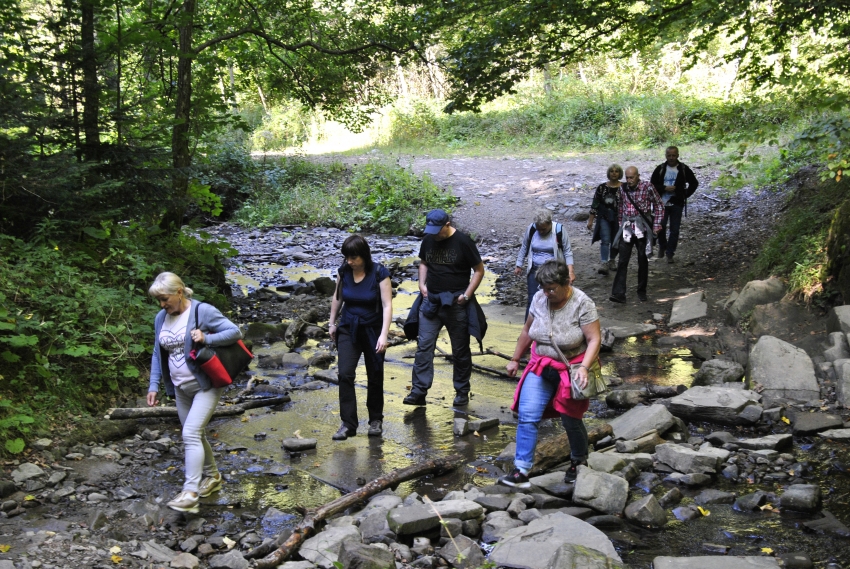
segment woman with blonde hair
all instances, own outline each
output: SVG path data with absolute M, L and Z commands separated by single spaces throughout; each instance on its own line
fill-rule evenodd
M 600 253 L 601 263 L 597 273 L 608 275 L 611 270 L 617 269 L 614 259 L 616 252 L 611 250 L 611 243 L 618 230 L 619 191 L 622 184 L 621 180 L 624 172 L 622 166 L 613 163 L 607 170 L 607 181 L 597 187 L 593 198 L 587 223 L 587 229 L 593 231 L 592 242 L 601 241 Z
M 164 383 L 166 393 L 175 399 L 182 430 L 185 458 L 185 479 L 182 491 L 166 504 L 173 510 L 194 513 L 198 511 L 199 498 L 208 496 L 221 488 L 222 478 L 217 468 L 212 450 L 204 432 L 225 388 L 214 388 L 210 379 L 189 355 L 195 344 L 214 346 L 231 345 L 242 338 L 242 332 L 216 308 L 211 305 L 191 299 L 193 292 L 175 273 L 165 272 L 158 275 L 149 289 L 149 294 L 158 301 L 162 310 L 156 316 L 153 354 L 147 402 L 149 406 L 156 406 L 160 383 Z

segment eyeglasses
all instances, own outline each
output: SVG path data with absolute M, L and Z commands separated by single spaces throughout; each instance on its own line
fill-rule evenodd
M 555 287 L 553 288 L 545 288 L 541 285 L 538 285 L 537 290 L 542 291 L 546 294 L 555 294 L 558 289 L 559 285 L 555 285 Z

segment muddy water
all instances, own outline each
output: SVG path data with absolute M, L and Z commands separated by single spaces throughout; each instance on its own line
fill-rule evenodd
M 288 514 L 264 529 L 268 536 L 301 520 L 294 507 L 316 507 L 385 473 L 437 456 L 458 453 L 466 458 L 467 466 L 447 475 L 403 483 L 397 491 L 404 495 L 415 492 L 437 498 L 468 483 L 480 486 L 492 485 L 510 463 L 498 462 L 496 458 L 515 435 L 515 419 L 508 409 L 516 382 L 479 371 L 472 372 L 472 398 L 469 407 L 453 409 L 452 367 L 444 358 L 435 359 L 435 379 L 425 407 L 405 407 L 401 401 L 408 391 L 415 344 L 408 343 L 388 349 L 385 371 L 384 434 L 379 438 L 366 437 L 365 385 L 358 390 L 359 434 L 345 441 L 330 440 L 339 425 L 337 390 L 334 386 L 312 391 L 292 391 L 292 402 L 281 411 L 256 410 L 242 419 L 219 420 L 213 424 L 218 441 L 233 449 L 248 448 L 248 457 L 230 463 L 240 473 L 239 484 L 228 484 L 217 500 L 223 505 L 238 504 L 254 513 L 273 506 Z M 651 531 L 628 524 L 620 530 L 605 530 L 630 568 L 649 568 L 657 555 L 689 556 L 710 554 L 706 544 L 730 546 L 729 555 L 758 555 L 773 552 L 804 551 L 822 563 L 832 558 L 850 561 L 850 546 L 827 537 L 803 532 L 799 523 L 806 520 L 779 515 L 769 509 L 756 513 L 735 512 L 730 505 L 711 505 L 708 516 L 685 524 L 674 519 L 663 529 Z M 624 389 L 645 385 L 690 385 L 696 369 L 691 354 L 683 348 L 658 348 L 653 334 L 617 342 L 614 353 L 605 354 L 603 373 Z M 479 295 L 490 325 L 483 347 L 511 354 L 525 310 L 493 303 L 496 276 L 488 272 Z M 264 280 L 309 280 L 318 276 L 332 276 L 331 269 L 309 265 L 281 266 L 265 264 L 250 266 L 249 276 L 233 272 L 233 284 L 245 291 L 262 285 Z M 846 472 L 818 472 L 823 489 L 836 497 L 834 509 L 850 500 L 850 486 Z M 500 418 L 499 427 L 457 438 L 451 431 L 454 418 Z M 837 461 L 850 465 L 846 451 L 816 442 L 802 453 L 816 464 Z M 394 301 L 394 317 L 405 316 L 418 290 L 415 282 L 406 281 L 398 288 Z M 281 449 L 281 440 L 294 434 L 319 440 L 316 450 L 291 455 Z M 506 360 L 490 355 L 476 355 L 473 362 L 502 371 Z M 721 478 L 712 487 L 744 493 L 760 489 L 772 491 L 772 486 L 730 486 Z M 273 380 L 298 375 L 284 370 L 251 370 Z M 327 349 L 329 344 L 311 341 L 299 350 L 306 356 L 318 349 Z M 542 424 L 541 438 L 562 430 L 554 420 Z M 604 404 L 593 404 L 587 418 L 589 428 L 598 422 L 593 413 L 605 409 Z M 452 350 L 444 333 L 437 345 L 448 353 Z M 698 492 L 684 489 L 686 506 Z M 670 488 L 666 484 L 654 490 L 659 496 Z M 358 382 L 366 377 L 362 365 L 358 370 Z M 642 493 L 633 488 L 633 499 Z

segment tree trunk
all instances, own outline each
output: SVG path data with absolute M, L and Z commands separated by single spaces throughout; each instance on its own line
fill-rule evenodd
M 850 303 L 850 198 L 848 198 L 836 209 L 831 223 L 827 240 L 827 275 L 833 277 L 839 292 L 842 296 L 844 303 Z
M 98 160 L 100 156 L 100 143 L 98 123 L 99 103 L 99 86 L 97 74 L 97 64 L 95 47 L 94 14 L 96 0 L 81 0 L 81 65 L 83 76 L 83 128 L 85 139 L 82 153 L 86 160 Z
M 161 223 L 164 229 L 178 230 L 181 226 L 186 204 L 191 160 L 189 135 L 190 130 L 192 84 L 192 62 L 195 56 L 192 49 L 193 33 L 193 22 L 196 6 L 196 0 L 184 0 L 180 10 L 179 39 L 179 52 L 177 70 L 177 81 L 174 123 L 172 133 L 172 151 L 173 163 L 172 186 L 172 202 Z
M 145 407 L 143 408 L 112 408 L 108 409 L 105 418 L 110 420 L 133 419 L 161 417 L 178 417 L 177 407 Z M 236 405 L 226 406 L 217 408 L 213 413 L 212 418 L 239 415 L 250 409 L 277 405 L 291 401 L 291 398 L 287 395 L 273 397 L 246 401 Z
M 562 433 L 538 443 L 535 454 L 534 461 L 534 466 L 530 474 L 539 474 L 567 461 L 570 456 L 570 445 L 566 433 Z M 589 444 L 592 445 L 601 439 L 605 437 L 613 434 L 612 426 L 606 423 L 588 431 L 588 436 Z
M 464 461 L 458 454 L 450 456 L 431 460 L 391 472 L 370 482 L 359 489 L 343 496 L 307 513 L 302 521 L 283 544 L 273 552 L 257 562 L 257 567 L 264 569 L 272 568 L 281 564 L 300 547 L 305 540 L 314 534 L 324 520 L 374 495 L 387 488 L 396 486 L 400 483 L 432 473 L 439 474 L 454 469 Z M 267 548 L 261 546 L 244 555 L 249 559 L 258 557 L 267 553 Z

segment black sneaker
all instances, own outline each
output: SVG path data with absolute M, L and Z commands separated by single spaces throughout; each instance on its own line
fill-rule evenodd
M 411 392 L 403 400 L 403 404 L 407 405 L 422 406 L 426 405 L 425 395 Z
M 564 483 L 571 483 L 575 481 L 577 477 L 577 469 L 579 465 L 587 466 L 587 460 L 577 461 L 571 460 L 570 466 L 565 473 Z
M 346 440 L 347 438 L 356 436 L 356 429 L 349 429 L 344 423 L 332 437 L 333 440 Z
M 531 485 L 527 476 L 521 472 L 518 468 L 514 468 L 511 473 L 498 479 L 498 483 L 508 486 L 520 488 L 530 488 Z
M 458 393 L 454 399 L 453 404 L 455 406 L 467 406 L 469 402 L 469 398 L 467 394 L 463 393 Z
M 646 302 L 647 300 L 647 294 L 644 292 L 638 292 L 637 295 L 638 299 L 642 302 Z
M 612 295 L 608 299 L 613 302 L 622 304 L 626 303 L 626 296 Z

